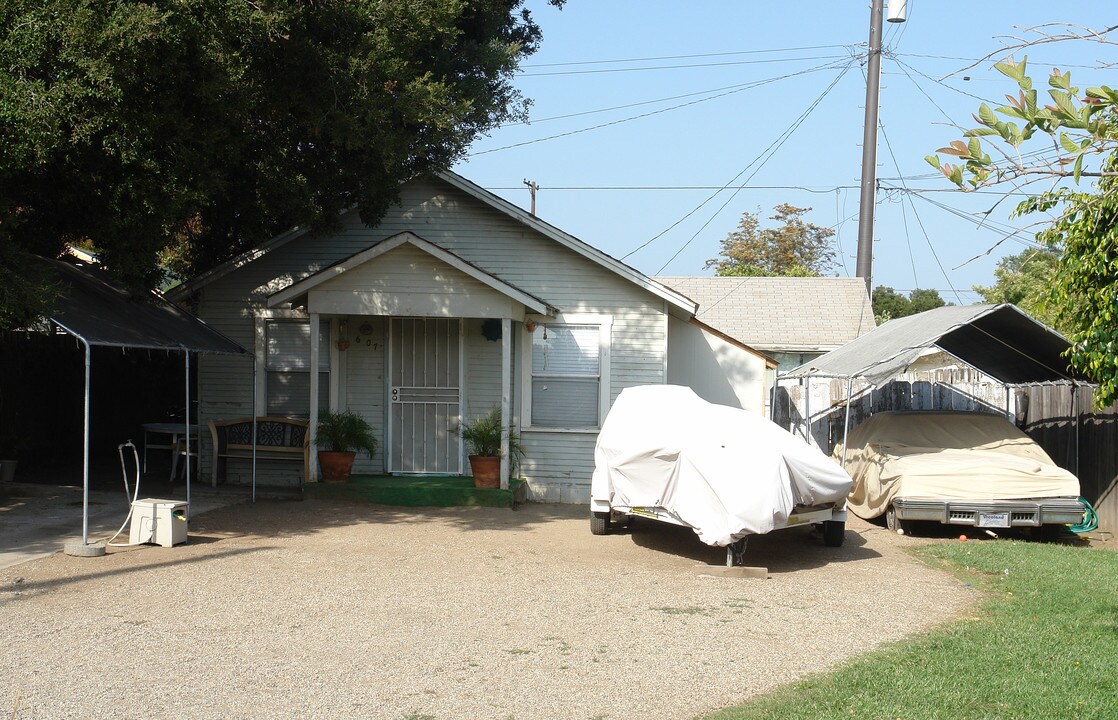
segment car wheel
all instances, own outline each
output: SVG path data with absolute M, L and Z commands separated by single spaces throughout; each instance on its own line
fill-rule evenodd
M 889 530 L 895 532 L 899 526 L 896 514 L 896 509 L 891 503 L 886 510 L 886 525 Z
M 592 512 L 590 519 L 590 527 L 592 535 L 606 535 L 610 527 L 610 512 Z
M 823 521 L 823 535 L 824 545 L 828 547 L 842 547 L 845 537 L 845 522 L 841 521 Z

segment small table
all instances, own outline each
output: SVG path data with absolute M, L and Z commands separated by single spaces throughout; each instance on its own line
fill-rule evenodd
M 142 423 L 142 428 L 144 432 L 144 455 L 143 472 L 147 473 L 147 454 L 149 449 L 169 450 L 172 455 L 171 479 L 173 482 L 177 469 L 179 439 L 186 436 L 187 427 L 185 423 L 164 422 Z M 190 425 L 191 443 L 191 455 L 197 457 L 198 425 Z M 171 435 L 170 444 L 154 443 L 149 443 L 149 435 Z

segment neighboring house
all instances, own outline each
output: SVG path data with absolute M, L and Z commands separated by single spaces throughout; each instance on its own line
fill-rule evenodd
M 259 415 L 301 416 L 317 422 L 309 408 L 351 409 L 369 420 L 382 440 L 376 457 L 359 458 L 355 473 L 466 474 L 469 467 L 455 429 L 462 417 L 476 417 L 499 405 L 519 431 L 526 453 L 518 474 L 528 480 L 532 500 L 588 503 L 596 435 L 615 397 L 627 386 L 693 380 L 698 393 L 763 412 L 776 362 L 695 320 L 693 301 L 451 172 L 404 184 L 399 203 L 373 228 L 365 226 L 353 210 L 342 215 L 337 232 L 295 229 L 172 290 L 171 299 L 185 302 L 211 326 L 255 352 L 255 363 L 214 356 L 201 357 L 198 372 L 200 421 L 251 416 L 254 402 Z M 303 474 L 296 463 L 260 463 L 257 475 L 263 484 L 299 484 Z M 230 460 L 227 469 L 230 482 L 248 482 L 249 463 Z M 202 433 L 202 474 L 210 473 L 209 437 Z
M 875 328 L 875 322 L 864 279 L 824 277 L 663 277 L 653 278 L 699 303 L 697 319 L 729 336 L 777 360 L 781 373 L 837 348 Z

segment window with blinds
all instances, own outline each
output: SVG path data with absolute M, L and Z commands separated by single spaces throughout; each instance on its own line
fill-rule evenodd
M 589 428 L 598 426 L 601 373 L 600 327 L 593 324 L 547 324 L 532 334 L 532 379 L 531 424 L 538 427 Z
M 266 328 L 266 410 L 268 415 L 307 418 L 310 414 L 310 323 L 306 321 L 285 321 L 268 321 Z M 328 409 L 329 395 L 328 387 L 330 366 L 329 333 L 329 323 L 322 323 L 320 327 L 319 356 L 319 412 Z

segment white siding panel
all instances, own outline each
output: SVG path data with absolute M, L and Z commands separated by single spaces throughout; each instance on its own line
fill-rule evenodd
M 669 324 L 668 369 L 667 381 L 672 384 L 690 386 L 698 395 L 709 402 L 741 408 L 763 414 L 767 395 L 765 384 L 765 361 L 756 355 L 744 350 L 701 328 L 676 318 L 670 318 Z

